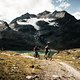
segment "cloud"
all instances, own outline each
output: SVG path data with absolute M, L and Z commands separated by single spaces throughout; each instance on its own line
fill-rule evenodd
M 55 8 L 58 10 L 63 10 L 67 9 L 70 5 L 69 3 L 65 2 L 61 3 L 58 7 Z
M 70 0 L 56 0 L 57 4 L 59 1 L 60 3 L 64 2 L 68 2 Z
M 53 12 L 55 9 L 60 10 L 66 9 L 71 5 L 66 1 L 68 0 L 4 0 L 0 0 L 0 19 L 10 21 L 15 18 L 19 16 L 28 12 L 31 13 L 36 13 L 36 14 L 45 10 L 47 10 Z M 56 5 L 58 3 L 60 4 L 57 6 L 55 6 L 55 1 L 56 1 Z
M 57 4 L 58 2 L 62 2 L 66 0 L 56 0 Z
M 42 11 L 47 10 L 51 11 L 54 10 L 54 5 L 50 2 L 53 0 L 0 0 L 0 19 L 6 19 L 11 20 L 16 17 L 22 14 L 25 14 L 27 12 L 34 13 L 38 13 Z
M 69 4 L 68 0 L 56 0 L 56 2 L 57 6 L 55 7 L 57 11 L 58 9 L 60 11 L 61 10 L 65 10 L 69 8 L 70 6 L 70 2 Z
M 80 19 L 80 12 L 76 12 L 71 15 L 75 16 L 76 19 Z

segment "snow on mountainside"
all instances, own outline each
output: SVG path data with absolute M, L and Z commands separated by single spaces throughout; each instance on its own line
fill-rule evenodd
M 26 21 L 19 21 L 18 19 L 17 24 L 22 25 L 29 25 L 29 24 L 33 25 L 36 30 L 39 30 L 39 26 L 35 23 L 39 21 L 44 21 L 49 23 L 51 24 L 49 25 L 53 25 L 55 23 L 50 23 L 50 21 L 54 19 L 45 18 L 47 19 L 43 18 L 38 18 L 40 19 L 34 18 L 30 18 L 32 19 L 23 19 Z

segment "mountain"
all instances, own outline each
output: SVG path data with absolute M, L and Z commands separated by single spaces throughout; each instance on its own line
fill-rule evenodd
M 27 49 L 31 50 L 29 49 L 33 48 L 31 47 L 35 45 L 34 44 L 32 44 L 35 43 L 34 39 L 33 32 L 31 32 L 31 30 L 35 31 L 35 28 L 34 30 L 33 26 L 28 25 L 28 27 L 31 27 L 30 30 L 29 29 L 25 35 L 26 28 L 25 31 L 23 32 L 25 33 L 19 32 L 24 30 L 25 29 L 19 29 L 19 31 L 14 31 L 16 30 L 11 29 L 7 23 L 3 21 L 0 21 L 0 49 L 4 49 L 5 51 L 5 49 L 12 50 L 18 50 L 22 49 L 22 50 Z M 31 44 L 31 40 L 33 42 L 33 43 L 32 42 Z M 29 33 L 28 34 L 28 32 L 29 32 Z M 30 35 L 31 34 L 33 35 Z
M 7 44 L 7 49 L 27 49 L 31 50 L 36 45 L 41 47 L 41 49 L 42 47 L 43 49 L 46 44 L 49 44 L 49 47 L 55 49 L 59 49 L 63 50 L 64 49 L 75 48 L 80 47 L 80 20 L 78 20 L 73 16 L 67 12 L 65 11 L 55 11 L 53 12 L 45 11 L 36 15 L 34 14 L 25 13 L 27 14 L 21 15 L 21 16 L 16 18 L 11 21 L 9 25 L 6 26 L 10 29 L 7 29 L 4 31 L 0 29 L 1 30 L 0 32 L 0 36 L 4 37 L 3 38 L 0 38 L 1 42 L 2 41 L 1 43 L 5 43 L 3 47 L 5 47 L 6 49 L 5 44 Z M 5 36 L 6 34 L 5 40 L 3 40 L 4 38 L 5 37 L 1 34 L 2 31 Z M 3 46 L 1 45 L 0 45 L 1 48 Z M 3 26 L 5 27 L 4 24 Z M 8 42 L 5 42 L 6 41 Z

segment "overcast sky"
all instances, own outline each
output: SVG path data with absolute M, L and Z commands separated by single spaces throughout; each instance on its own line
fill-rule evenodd
M 78 19 L 80 19 L 80 0 L 0 0 L 0 20 L 10 21 L 19 16 L 28 12 L 31 13 L 35 13 L 36 14 L 45 10 L 51 11 L 52 12 L 55 10 L 60 10 L 58 11 L 63 10 L 65 10 L 73 15 Z

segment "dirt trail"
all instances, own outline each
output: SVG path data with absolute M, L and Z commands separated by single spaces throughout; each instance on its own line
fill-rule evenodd
M 60 64 L 66 68 L 66 70 L 67 70 L 77 79 L 75 80 L 80 80 L 80 72 L 74 69 L 74 68 L 67 64 L 62 62 L 59 62 Z
M 43 60 L 42 63 L 40 64 L 41 67 L 45 67 L 45 69 L 42 71 L 40 76 L 42 80 L 80 80 L 79 75 L 75 77 L 75 75 L 76 74 L 75 71 L 73 71 L 73 68 L 72 67 L 70 69 L 72 69 L 72 71 L 69 71 L 68 69 L 66 69 L 67 68 L 67 66 L 66 66 L 67 64 L 66 65 L 65 64 L 62 65 L 62 64 L 55 61 Z M 72 73 L 74 72 L 74 75 Z M 68 67 L 69 68 L 69 67 Z M 73 71 L 73 72 L 72 71 Z

